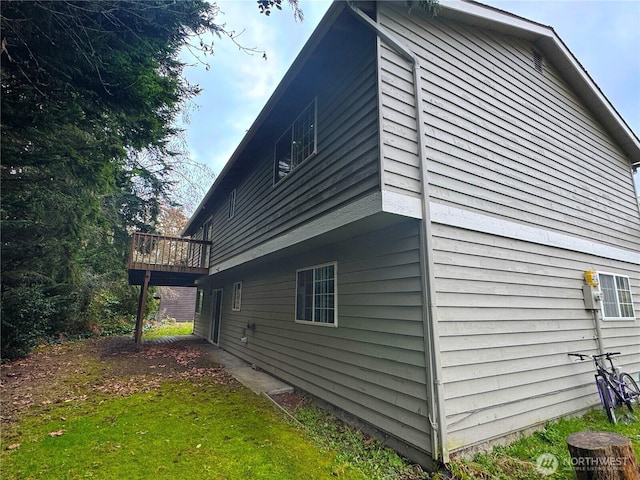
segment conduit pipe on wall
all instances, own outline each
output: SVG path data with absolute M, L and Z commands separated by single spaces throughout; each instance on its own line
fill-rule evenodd
M 601 322 L 601 316 L 597 310 L 592 310 L 592 315 L 594 323 L 595 329 L 595 335 L 598 348 L 598 353 L 602 356 L 605 352 L 603 340 Z
M 374 21 L 351 2 L 348 2 L 349 10 L 367 26 L 373 30 L 379 38 L 410 63 L 412 67 L 418 141 L 419 157 L 422 190 L 421 194 L 422 212 L 422 219 L 420 231 L 421 255 L 421 275 L 423 295 L 423 320 L 425 343 L 428 350 L 426 366 L 427 380 L 430 384 L 428 395 L 430 403 L 429 414 L 432 442 L 432 453 L 434 460 L 449 463 L 449 454 L 446 444 L 446 420 L 440 356 L 439 335 L 435 299 L 435 282 L 433 258 L 432 238 L 430 230 L 430 213 L 428 180 L 425 155 L 426 151 L 426 143 L 422 132 L 425 126 L 423 109 L 421 103 L 422 96 L 420 66 L 419 58 L 404 44 L 378 23 Z

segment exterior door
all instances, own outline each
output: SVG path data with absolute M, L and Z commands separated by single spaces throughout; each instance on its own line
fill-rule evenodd
M 212 317 L 209 332 L 209 339 L 214 345 L 219 345 L 219 338 L 221 319 L 223 291 L 223 289 L 214 289 L 212 293 L 212 303 L 213 301 L 212 310 Z

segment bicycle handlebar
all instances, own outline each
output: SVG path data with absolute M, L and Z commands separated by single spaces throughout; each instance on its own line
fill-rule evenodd
M 569 353 L 568 356 L 573 356 L 581 358 L 579 359 L 581 360 L 585 360 L 583 359 L 588 358 L 591 356 L 589 355 L 578 353 Z
M 591 356 L 594 358 L 597 358 L 606 357 L 607 359 L 612 356 L 618 355 L 622 354 L 619 352 L 607 352 L 607 353 L 596 355 Z
M 621 354 L 621 352 L 606 352 L 608 353 L 594 355 L 590 355 L 581 353 L 569 353 L 568 356 L 574 356 L 579 357 L 582 361 L 586 358 L 591 358 L 598 359 L 596 358 L 606 357 L 607 359 L 610 357 Z

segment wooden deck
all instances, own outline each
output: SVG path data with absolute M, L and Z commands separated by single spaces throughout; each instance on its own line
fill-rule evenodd
M 192 239 L 140 233 L 133 233 L 128 265 L 129 275 L 129 283 L 133 285 L 143 285 L 146 273 L 150 271 L 149 285 L 164 286 L 193 286 L 197 279 L 208 274 L 208 267 L 211 242 Z

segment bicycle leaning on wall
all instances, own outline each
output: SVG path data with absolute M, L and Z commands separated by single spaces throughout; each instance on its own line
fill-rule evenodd
M 627 406 L 630 412 L 633 412 L 633 403 L 640 404 L 640 389 L 634 379 L 627 373 L 621 372 L 613 363 L 612 357 L 621 353 L 619 352 L 610 352 L 593 356 L 581 353 L 570 353 L 567 355 L 577 357 L 582 361 L 588 358 L 592 358 L 596 369 L 595 380 L 602 405 L 611 424 L 615 424 L 617 421 L 615 414 L 615 408 L 623 405 Z M 609 366 L 606 365 L 605 360 L 609 362 Z

